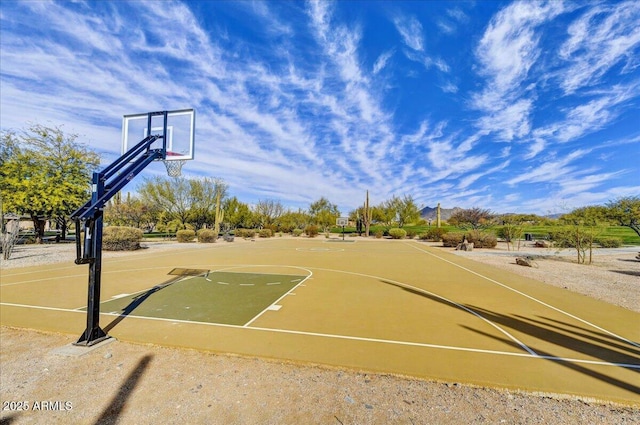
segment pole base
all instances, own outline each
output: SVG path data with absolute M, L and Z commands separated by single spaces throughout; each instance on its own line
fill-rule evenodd
M 92 329 L 87 329 L 81 336 L 73 345 L 80 346 L 91 346 L 100 342 L 111 337 L 105 333 L 100 327 Z

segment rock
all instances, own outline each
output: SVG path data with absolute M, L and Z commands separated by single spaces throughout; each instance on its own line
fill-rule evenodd
M 456 248 L 456 250 L 469 251 L 473 251 L 474 245 L 474 243 L 466 242 L 461 242 Z
M 516 260 L 516 264 L 521 265 L 519 266 L 533 267 L 537 268 L 538 267 L 536 263 L 534 262 L 532 258 L 528 257 L 517 257 Z
M 548 248 L 552 245 L 547 241 L 541 240 L 536 240 L 534 244 L 535 247 L 542 248 Z

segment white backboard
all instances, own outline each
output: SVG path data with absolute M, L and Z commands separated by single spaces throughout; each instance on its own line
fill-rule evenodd
M 182 109 L 184 110 L 167 111 L 167 138 L 166 145 L 167 155 L 166 160 L 190 160 L 194 158 L 195 124 L 195 109 Z M 148 125 L 149 113 L 126 115 L 123 118 L 122 133 L 122 155 L 143 140 L 148 134 Z M 162 135 L 164 124 L 164 114 L 160 113 L 151 113 L 151 133 Z M 158 149 L 162 147 L 162 139 L 152 144 L 151 149 Z

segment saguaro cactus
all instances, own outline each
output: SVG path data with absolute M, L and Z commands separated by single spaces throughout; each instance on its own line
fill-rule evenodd
M 224 210 L 221 209 L 221 200 L 223 191 L 220 187 L 216 187 L 216 202 L 215 213 L 214 230 L 216 238 L 220 231 L 220 227 L 224 217 Z
M 366 194 L 366 198 L 363 211 L 363 222 L 365 226 L 365 236 L 369 238 L 370 229 L 370 225 L 372 221 L 372 211 L 369 205 L 369 194 L 367 189 Z

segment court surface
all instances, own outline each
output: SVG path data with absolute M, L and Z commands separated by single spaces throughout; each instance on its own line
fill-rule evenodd
M 176 244 L 174 250 L 145 250 L 103 259 L 101 325 L 111 336 L 122 340 L 270 358 L 486 386 L 571 395 L 640 405 L 640 314 L 478 263 L 416 241 L 380 241 L 351 239 L 350 243 L 304 238 L 273 238 L 265 241 L 206 244 Z M 70 333 L 70 342 L 75 341 L 86 327 L 87 266 L 76 266 L 71 257 L 67 263 L 30 268 L 2 270 L 0 293 L 2 325 Z M 182 275 L 174 270 L 199 269 L 200 275 Z

